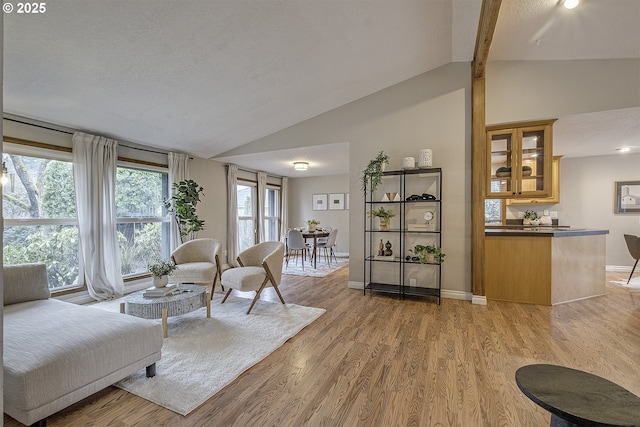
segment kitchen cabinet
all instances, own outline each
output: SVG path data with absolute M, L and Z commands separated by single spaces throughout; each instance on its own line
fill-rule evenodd
M 515 123 L 487 126 L 486 140 L 487 144 L 487 172 L 486 198 L 520 199 L 547 198 L 551 197 L 552 189 L 552 126 L 555 120 Z
M 512 199 L 508 200 L 507 204 L 512 205 L 544 204 L 556 204 L 560 203 L 560 160 L 562 156 L 553 156 L 552 165 L 552 175 L 551 196 L 546 198 L 530 198 Z
M 486 296 L 489 300 L 548 305 L 553 305 L 588 298 L 605 294 L 606 254 L 606 236 L 609 230 L 560 228 L 547 227 L 531 228 L 524 227 L 520 229 L 506 228 L 486 228 L 485 233 L 485 250 L 484 279 L 486 286 Z

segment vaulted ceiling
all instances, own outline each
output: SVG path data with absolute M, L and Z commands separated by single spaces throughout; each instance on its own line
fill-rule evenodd
M 311 0 L 194 0 L 188 1 L 160 0 L 110 1 L 62 0 L 48 3 L 44 15 L 4 14 L 4 111 L 10 113 L 160 148 L 183 151 L 201 157 L 210 158 L 450 62 L 472 60 L 481 0 Z M 489 60 L 537 60 L 619 58 L 640 58 L 640 3 L 636 0 L 582 0 L 580 7 L 570 12 L 560 7 L 558 0 L 507 0 L 503 2 Z

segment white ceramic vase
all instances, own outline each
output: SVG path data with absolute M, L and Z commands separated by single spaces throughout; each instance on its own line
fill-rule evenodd
M 152 282 L 154 287 L 159 288 L 165 287 L 168 283 L 168 277 L 169 276 L 166 275 L 158 277 L 157 276 L 153 276 Z
M 308 227 L 308 231 L 311 232 L 315 232 L 316 230 L 316 224 L 309 224 Z
M 413 169 L 415 166 L 415 159 L 412 157 L 404 157 L 403 160 L 403 169 Z
M 418 163 L 418 167 L 422 168 L 427 167 L 431 167 L 433 162 L 433 157 L 432 150 L 430 149 L 423 149 L 419 151 Z

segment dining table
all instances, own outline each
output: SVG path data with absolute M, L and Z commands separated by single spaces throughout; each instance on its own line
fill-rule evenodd
M 316 255 L 317 251 L 316 249 L 317 243 L 317 238 L 328 237 L 330 232 L 317 230 L 314 232 L 302 231 L 302 235 L 305 240 L 313 238 L 313 249 L 311 257 L 313 268 L 317 268 L 317 259 Z

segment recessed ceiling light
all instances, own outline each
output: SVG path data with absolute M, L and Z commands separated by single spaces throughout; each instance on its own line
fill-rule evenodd
M 579 0 L 564 0 L 563 4 L 566 9 L 573 9 L 578 6 L 579 2 Z
M 293 163 L 295 171 L 304 171 L 308 170 L 309 164 L 308 162 L 295 162 Z
M 632 148 L 627 146 L 625 147 L 620 147 L 616 149 L 618 151 L 624 153 L 629 152 L 631 149 Z

